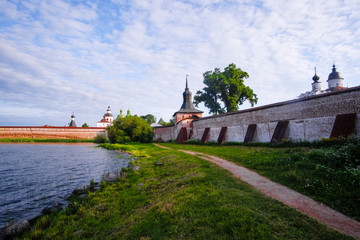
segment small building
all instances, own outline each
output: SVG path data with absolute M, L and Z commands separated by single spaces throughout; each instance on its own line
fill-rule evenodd
M 104 114 L 103 118 L 99 121 L 97 123 L 97 127 L 107 127 L 112 125 L 114 120 L 114 118 L 111 112 L 111 110 L 110 106 L 108 106 L 107 113 Z
M 71 122 L 69 123 L 69 127 L 76 127 L 75 118 L 74 114 L 73 113 L 71 116 Z

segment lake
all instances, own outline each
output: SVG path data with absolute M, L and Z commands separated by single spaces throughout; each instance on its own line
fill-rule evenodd
M 76 187 L 89 183 L 92 178 L 96 182 L 101 180 L 102 176 L 108 172 L 120 171 L 122 167 L 127 167 L 130 160 L 128 154 L 126 154 L 95 147 L 97 145 L 91 144 L 0 144 L 0 231 L 6 224 L 11 223 L 24 219 L 28 219 L 40 214 L 43 208 L 47 207 L 51 202 L 58 201 L 64 201 Z

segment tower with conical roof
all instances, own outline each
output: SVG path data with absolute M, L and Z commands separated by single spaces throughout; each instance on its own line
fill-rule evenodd
M 343 88 L 343 79 L 339 72 L 337 72 L 335 65 L 334 63 L 332 70 L 332 71 L 329 75 L 327 82 L 328 82 L 328 91 L 332 91 L 337 89 L 339 90 Z
M 75 115 L 73 113 L 71 116 L 71 122 L 69 123 L 69 127 L 76 127 L 75 119 Z
M 183 103 L 180 109 L 176 112 L 175 112 L 173 116 L 175 121 L 175 133 L 177 137 L 176 140 L 177 143 L 181 143 L 191 138 L 193 134 L 193 125 L 192 123 L 194 119 L 197 119 L 202 117 L 203 112 L 194 108 L 192 101 L 192 94 L 189 89 L 188 84 L 188 78 L 187 80 L 188 75 L 186 75 L 186 85 L 185 90 L 183 93 Z
M 176 123 L 178 123 L 182 120 L 189 118 L 201 118 L 203 112 L 194 108 L 192 101 L 192 94 L 189 89 L 188 84 L 188 75 L 186 75 L 186 85 L 185 90 L 183 93 L 183 103 L 181 107 L 178 111 L 174 113 L 174 118 L 175 116 Z

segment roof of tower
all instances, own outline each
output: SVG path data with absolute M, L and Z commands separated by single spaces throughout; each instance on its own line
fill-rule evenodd
M 76 127 L 76 124 L 74 119 L 75 117 L 73 113 L 71 116 L 72 119 L 70 123 L 69 122 L 69 127 Z
M 110 106 L 108 106 L 107 113 L 104 114 L 104 117 L 113 117 L 112 113 L 111 115 L 111 110 Z
M 329 74 L 328 81 L 334 79 L 343 79 L 340 74 L 340 73 L 336 71 L 336 68 L 334 63 L 332 70 L 333 71 Z
M 184 92 L 183 93 L 183 103 L 181 107 L 178 111 L 174 113 L 174 115 L 177 113 L 203 113 L 202 111 L 195 109 L 192 103 L 192 94 L 189 90 L 188 85 L 188 81 L 187 76 L 189 75 L 186 75 L 186 87 Z
M 315 70 L 315 74 L 312 79 L 313 79 L 313 81 L 317 83 L 317 81 L 318 83 L 320 78 L 316 73 L 316 67 L 314 68 Z

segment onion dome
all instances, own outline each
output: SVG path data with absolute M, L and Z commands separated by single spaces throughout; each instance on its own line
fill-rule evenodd
M 71 116 L 71 122 L 69 123 L 69 127 L 76 127 L 75 119 L 75 115 L 73 113 Z
M 313 80 L 315 83 L 319 82 L 320 77 L 316 74 L 316 66 L 315 68 L 315 74 L 312 79 L 313 79 Z
M 111 109 L 109 105 L 108 107 L 106 115 L 105 113 L 104 116 L 109 117 L 113 117 L 112 113 L 111 115 Z
M 333 71 L 329 74 L 328 81 L 334 79 L 343 79 L 340 74 L 340 73 L 336 71 L 336 68 L 334 63 L 332 70 Z

